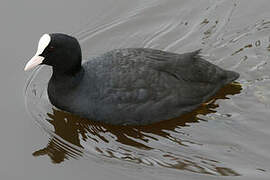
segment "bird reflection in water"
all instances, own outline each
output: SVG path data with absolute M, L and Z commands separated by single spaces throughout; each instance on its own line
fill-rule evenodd
M 100 123 L 77 117 L 77 116 L 59 110 L 53 109 L 53 113 L 48 115 L 49 119 L 46 120 L 54 127 L 54 132 L 50 134 L 51 137 L 46 147 L 33 153 L 34 156 L 48 155 L 51 159 L 53 163 L 61 163 L 66 159 L 73 158 L 77 159 L 87 153 L 87 147 L 84 147 L 84 143 L 93 146 L 97 154 L 101 154 L 108 157 L 121 159 L 149 165 L 158 165 L 164 167 L 191 171 L 198 173 L 227 176 L 236 176 L 241 175 L 229 168 L 217 166 L 219 162 L 214 160 L 210 160 L 202 157 L 196 157 L 201 159 L 201 161 L 208 161 L 206 164 L 211 166 L 211 172 L 204 166 L 186 158 L 187 157 L 180 157 L 172 153 L 164 152 L 161 156 L 164 158 L 168 158 L 171 162 L 163 162 L 160 160 L 156 161 L 150 158 L 147 160 L 135 155 L 139 153 L 132 153 L 135 147 L 137 150 L 148 151 L 155 149 L 150 145 L 150 141 L 160 141 L 159 137 L 168 139 L 179 145 L 185 146 L 180 138 L 171 135 L 172 132 L 179 133 L 179 128 L 187 126 L 191 123 L 198 123 L 201 119 L 197 115 L 205 115 L 215 113 L 215 109 L 220 106 L 215 101 L 219 99 L 230 99 L 226 96 L 238 94 L 242 91 L 240 84 L 232 83 L 223 88 L 209 101 L 203 104 L 197 109 L 178 118 L 144 126 L 119 126 Z M 117 145 L 118 149 L 113 149 L 109 144 Z M 132 149 L 128 149 L 128 147 L 132 147 Z

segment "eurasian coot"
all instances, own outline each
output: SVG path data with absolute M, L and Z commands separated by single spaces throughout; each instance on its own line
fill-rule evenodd
M 52 34 L 45 34 L 41 37 L 36 54 L 25 66 L 26 71 L 40 64 L 44 64 L 52 66 L 53 72 L 48 84 L 48 93 L 51 103 L 55 106 L 61 109 L 78 115 L 85 118 L 110 124 L 135 125 L 143 125 L 174 118 L 193 110 L 212 96 L 223 86 L 235 80 L 239 77 L 238 73 L 231 71 L 224 70 L 217 66 L 205 60 L 199 55 L 200 51 L 196 51 L 183 54 L 179 54 L 152 49 L 144 48 L 136 48 L 116 49 L 89 60 L 82 65 L 81 47 L 75 38 L 65 34 L 54 33 Z

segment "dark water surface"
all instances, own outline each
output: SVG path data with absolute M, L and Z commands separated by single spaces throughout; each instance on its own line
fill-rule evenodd
M 270 179 L 270 110 L 270 68 L 269 64 L 270 38 L 270 2 L 266 0 L 255 1 L 249 0 L 171 0 L 167 1 L 157 0 L 143 0 L 133 1 L 121 0 L 63 1 L 2 1 L 0 8 L 1 30 L 1 95 L 1 108 L 2 122 L 0 128 L 1 149 L 0 154 L 0 179 L 119 179 L 196 179 L 200 180 L 223 179 Z M 42 67 L 31 73 L 25 73 L 23 69 L 26 62 L 35 53 L 38 40 L 42 34 L 49 32 L 63 32 L 76 36 L 82 44 L 83 55 L 86 59 L 115 48 L 128 47 L 149 47 L 181 53 L 202 48 L 202 53 L 205 58 L 221 67 L 239 72 L 242 76 L 236 83 L 226 86 L 211 100 L 196 110 L 179 118 L 143 127 L 124 126 L 113 126 L 92 122 L 58 110 L 49 103 L 46 92 L 46 85 L 51 72 L 49 67 Z

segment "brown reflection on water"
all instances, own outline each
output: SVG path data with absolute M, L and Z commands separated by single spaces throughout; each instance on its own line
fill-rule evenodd
M 34 156 L 48 155 L 51 159 L 53 163 L 60 163 L 69 158 L 77 158 L 84 155 L 87 149 L 82 145 L 82 141 L 92 143 L 96 152 L 108 157 L 117 158 L 144 164 L 145 161 L 137 157 L 132 155 L 132 150 L 127 149 L 126 147 L 131 147 L 146 151 L 149 151 L 155 149 L 148 144 L 149 141 L 159 141 L 159 137 L 168 139 L 182 146 L 188 146 L 183 144 L 181 139 L 173 137 L 170 132 L 182 133 L 175 130 L 187 126 L 191 123 L 197 123 L 204 120 L 199 118 L 198 115 L 205 115 L 215 113 L 215 109 L 220 106 L 215 101 L 219 99 L 230 99 L 226 96 L 231 95 L 239 94 L 242 89 L 240 84 L 234 83 L 228 85 L 223 88 L 210 100 L 206 103 L 202 104 L 199 108 L 178 118 L 172 119 L 149 125 L 143 126 L 127 126 L 109 125 L 88 120 L 59 110 L 53 109 L 53 113 L 48 115 L 49 119 L 46 120 L 54 127 L 54 132 L 50 135 L 52 137 L 46 147 L 39 150 L 33 153 Z M 161 155 L 164 157 L 174 161 L 174 163 L 172 163 L 156 161 L 155 163 L 149 162 L 145 164 L 152 165 L 157 164 L 164 167 L 191 171 L 199 173 L 226 176 L 235 176 L 239 175 L 238 173 L 229 168 L 216 166 L 219 162 L 214 160 L 206 159 L 202 157 L 196 157 L 207 164 L 211 164 L 212 169 L 211 170 L 217 173 L 213 174 L 200 165 L 193 161 L 186 159 L 182 159 L 176 156 L 172 153 L 169 152 Z M 126 146 L 118 148 L 125 151 L 120 158 L 115 155 L 116 150 L 106 147 L 112 140 L 111 136 L 114 136 L 113 141 Z M 105 144 L 100 146 L 95 146 L 95 144 Z

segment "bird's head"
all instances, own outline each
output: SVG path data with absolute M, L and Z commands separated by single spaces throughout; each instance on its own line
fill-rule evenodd
M 39 65 L 45 64 L 53 67 L 53 71 L 56 71 L 62 73 L 72 73 L 78 71 L 81 67 L 81 49 L 79 43 L 76 38 L 70 36 L 65 34 L 58 33 L 55 33 L 51 34 L 45 34 L 40 38 L 36 54 L 34 55 L 26 65 L 24 70 L 26 71 L 31 69 Z

